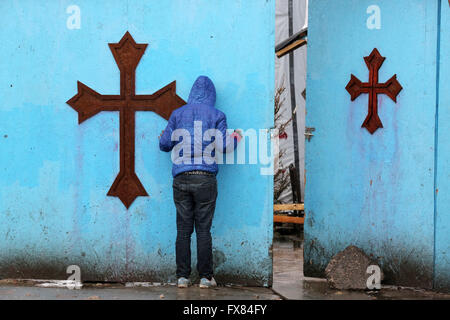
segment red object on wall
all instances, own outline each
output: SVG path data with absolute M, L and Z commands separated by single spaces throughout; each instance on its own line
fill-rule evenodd
M 364 127 L 372 134 L 379 128 L 383 127 L 382 123 L 378 115 L 378 94 L 385 94 L 391 98 L 395 103 L 398 94 L 403 88 L 397 80 L 396 74 L 384 83 L 379 83 L 378 74 L 379 70 L 384 62 L 385 58 L 380 55 L 379 51 L 375 47 L 369 57 L 363 57 L 369 71 L 369 82 L 363 83 L 355 76 L 351 73 L 351 79 L 345 89 L 350 93 L 352 102 L 362 93 L 368 93 L 369 95 L 368 114 L 362 125 Z
M 108 196 L 117 196 L 128 209 L 138 196 L 149 196 L 135 172 L 135 111 L 152 111 L 168 120 L 172 111 L 186 104 L 184 100 L 176 94 L 176 85 L 175 81 L 151 95 L 135 95 L 135 72 L 140 60 L 144 54 L 147 44 L 137 44 L 128 31 L 118 43 L 108 44 L 111 50 L 120 71 L 120 95 L 102 95 L 78 81 L 78 93 L 67 102 L 78 114 L 79 124 L 103 111 L 118 111 L 120 119 L 120 171 L 109 191 Z

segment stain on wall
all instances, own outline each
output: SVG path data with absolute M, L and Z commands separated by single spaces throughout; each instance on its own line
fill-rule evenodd
M 82 280 L 135 281 L 170 281 L 175 279 L 175 209 L 172 198 L 171 155 L 160 152 L 157 137 L 167 124 L 166 120 L 152 112 L 136 112 L 135 171 L 150 197 L 138 197 L 127 211 L 120 199 L 106 195 L 120 168 L 120 118 L 115 112 L 102 112 L 78 126 L 76 112 L 64 103 L 77 91 L 77 80 L 86 83 L 104 95 L 120 95 L 120 72 L 106 44 L 117 42 L 128 29 L 137 43 L 149 43 L 136 71 L 136 95 L 152 93 L 176 79 L 178 96 L 187 99 L 192 84 L 199 75 L 204 74 L 214 80 L 218 94 L 216 107 L 226 113 L 229 128 L 258 129 L 273 127 L 274 59 L 274 1 L 200 1 L 163 0 L 159 1 L 79 0 L 80 19 L 72 24 L 65 23 L 71 15 L 65 12 L 70 3 L 62 0 L 45 2 L 5 0 L 0 2 L 0 10 L 7 13 L 0 34 L 2 45 L 0 60 L 9 62 L 0 66 L 0 135 L 0 155 L 0 278 L 11 277 L 67 279 L 66 267 L 74 264 L 80 266 Z M 224 282 L 270 286 L 272 274 L 270 248 L 272 241 L 272 177 L 260 175 L 260 164 L 244 165 L 221 165 L 218 177 L 219 194 L 212 231 L 217 267 L 217 278 Z M 193 239 L 193 264 L 196 256 Z
M 434 263 L 434 168 L 435 154 L 437 22 L 438 12 L 437 1 L 376 1 L 381 13 L 380 28 L 369 28 L 367 9 L 374 1 L 345 0 L 341 1 L 324 0 L 310 2 L 308 40 L 308 104 L 307 126 L 316 128 L 314 137 L 306 145 L 306 167 L 308 174 L 305 199 L 306 216 L 304 269 L 307 276 L 321 276 L 331 257 L 351 244 L 357 246 L 380 263 L 386 276 L 386 283 L 432 288 Z M 346 88 L 351 73 L 360 79 L 368 79 L 369 71 L 360 58 L 368 55 L 375 47 L 386 59 L 379 71 L 379 83 L 385 83 L 396 73 L 403 89 L 398 95 L 396 103 L 385 95 L 378 95 L 378 114 L 384 125 L 372 133 L 360 127 L 367 115 L 368 95 L 362 94 L 351 102 Z

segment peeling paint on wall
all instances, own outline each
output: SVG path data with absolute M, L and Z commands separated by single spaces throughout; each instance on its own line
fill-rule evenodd
M 229 128 L 269 128 L 273 126 L 274 63 L 274 1 L 152 1 L 134 1 L 132 6 L 125 1 L 79 0 L 80 28 L 67 29 L 66 22 L 68 16 L 63 0 L 43 2 L 0 0 L 0 12 L 7 12 L 0 35 L 3 44 L 0 59 L 9 63 L 0 67 L 0 155 L 0 278 L 9 277 L 67 279 L 66 268 L 70 265 L 80 265 L 82 280 L 171 282 L 175 276 L 175 207 L 173 203 L 170 154 L 160 153 L 157 136 L 167 125 L 166 120 L 151 112 L 136 112 L 135 169 L 145 189 L 149 190 L 151 197 L 138 197 L 127 211 L 120 200 L 106 195 L 120 167 L 119 156 L 120 123 L 116 113 L 103 112 L 89 119 L 89 125 L 77 126 L 75 111 L 64 104 L 76 91 L 77 80 L 90 85 L 103 94 L 118 95 L 120 74 L 113 57 L 104 45 L 117 42 L 127 30 L 140 42 L 148 43 L 147 54 L 142 59 L 136 72 L 136 94 L 154 92 L 161 88 L 161 84 L 177 80 L 177 94 L 186 99 L 193 82 L 201 74 L 206 74 L 215 81 L 218 94 L 216 106 L 226 113 Z M 272 274 L 271 256 L 273 208 L 272 201 L 273 177 L 260 175 L 260 165 L 221 165 L 218 177 L 219 193 L 212 230 L 218 281 L 270 286 Z M 195 264 L 195 235 L 193 241 L 193 264 Z
M 311 2 L 309 8 L 308 53 L 308 104 L 307 127 L 316 127 L 315 136 L 306 145 L 306 167 L 308 174 L 305 198 L 305 218 L 304 271 L 306 276 L 322 276 L 330 258 L 350 245 L 356 245 L 379 262 L 386 277 L 386 283 L 432 288 L 434 263 L 434 162 L 436 107 L 437 2 L 377 0 L 382 16 L 380 28 L 367 28 L 367 7 L 372 4 L 368 1 L 347 0 L 341 1 L 324 0 Z M 379 83 L 385 83 L 396 72 L 404 89 L 397 95 L 397 104 L 385 95 L 378 96 L 378 114 L 384 125 L 371 133 L 360 127 L 367 115 L 367 100 L 359 98 L 350 103 L 346 87 L 349 73 L 365 79 L 370 75 L 366 65 L 355 63 L 376 47 L 387 58 L 379 72 Z

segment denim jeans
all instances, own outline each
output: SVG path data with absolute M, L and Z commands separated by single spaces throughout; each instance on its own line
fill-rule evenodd
M 217 195 L 217 181 L 215 176 L 205 175 L 182 175 L 175 176 L 173 183 L 173 196 L 177 212 L 176 262 L 177 266 L 176 274 L 178 278 L 183 277 L 188 278 L 191 272 L 191 236 L 195 227 L 197 239 L 197 268 L 200 278 L 205 277 L 209 279 L 213 276 L 212 240 L 210 231 L 214 214 Z

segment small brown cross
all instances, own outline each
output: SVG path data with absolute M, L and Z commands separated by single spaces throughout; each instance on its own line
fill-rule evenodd
M 372 134 L 379 128 L 383 127 L 382 123 L 378 115 L 378 94 L 387 94 L 395 103 L 398 94 L 403 88 L 397 80 L 396 74 L 384 83 L 379 83 L 378 73 L 386 57 L 382 57 L 376 48 L 375 48 L 369 56 L 364 58 L 366 64 L 369 71 L 369 83 L 363 83 L 351 73 L 351 79 L 345 89 L 350 93 L 352 102 L 362 93 L 368 93 L 369 97 L 368 114 L 361 127 L 364 127 Z
M 108 196 L 117 196 L 128 209 L 138 196 L 149 196 L 135 172 L 135 111 L 153 111 L 167 120 L 173 111 L 187 103 L 176 94 L 176 80 L 152 95 L 135 95 L 135 71 L 147 47 L 147 44 L 137 44 L 128 31 L 118 43 L 108 44 L 120 71 L 120 95 L 102 95 L 78 81 L 78 93 L 67 102 L 78 114 L 79 124 L 103 111 L 118 111 L 120 115 L 120 171 L 109 191 Z

